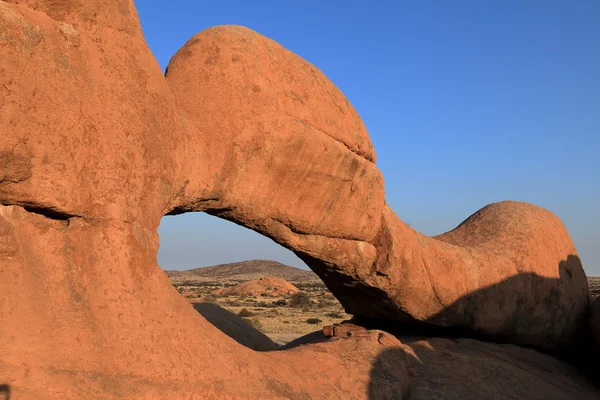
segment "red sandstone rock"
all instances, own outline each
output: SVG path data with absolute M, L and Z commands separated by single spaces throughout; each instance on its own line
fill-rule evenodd
M 535 400 L 542 399 L 571 400 L 600 398 L 600 390 L 576 367 L 558 359 L 535 350 L 512 345 L 491 343 L 470 339 L 450 339 L 422 336 L 413 336 L 401 334 L 396 337 L 403 343 L 401 347 L 407 358 L 409 375 L 412 383 L 409 395 L 405 398 L 410 400 L 447 399 L 457 400 L 502 399 L 510 398 Z M 291 348 L 312 343 L 321 343 L 326 337 L 318 331 L 299 338 L 284 347 Z M 374 364 L 373 377 L 378 375 L 377 365 L 393 364 L 393 358 L 399 353 L 395 347 L 381 352 Z M 374 384 L 369 387 L 369 399 L 377 399 L 386 386 L 384 379 L 380 385 Z M 372 335 L 372 331 L 350 332 L 350 336 Z M 380 338 L 381 343 L 394 338 L 390 335 Z
M 167 213 L 203 210 L 243 224 L 296 251 L 321 276 L 349 311 L 362 315 L 462 327 L 541 347 L 558 348 L 573 344 L 588 308 L 587 283 L 568 235 L 556 217 L 546 211 L 519 203 L 504 203 L 485 208 L 454 231 L 437 238 L 425 238 L 400 222 L 384 203 L 383 178 L 373 163 L 375 156 L 364 126 L 342 94 L 313 66 L 264 37 L 241 27 L 219 27 L 198 34 L 172 59 L 166 81 L 142 37 L 131 0 L 77 2 L 73 1 L 0 1 L 0 133 L 0 385 L 8 384 L 16 399 L 259 398 L 403 398 L 409 386 L 404 346 L 381 332 L 351 332 L 350 336 L 284 351 L 258 353 L 236 343 L 196 313 L 174 289 L 156 263 L 159 219 Z
M 403 342 L 402 347 L 408 361 L 408 369 L 412 385 L 407 400 L 447 399 L 456 400 L 477 400 L 481 399 L 502 400 L 510 398 L 535 400 L 540 399 L 565 400 L 594 399 L 600 398 L 600 391 L 578 368 L 560 360 L 532 349 L 512 345 L 491 343 L 470 339 L 450 339 L 400 335 L 396 338 Z M 320 332 L 315 332 L 290 342 L 286 347 L 291 348 L 295 346 L 321 342 L 324 338 Z M 391 364 L 398 350 L 392 348 L 381 353 L 373 366 Z M 377 399 L 386 386 L 383 380 L 381 387 L 375 383 L 369 387 L 369 399 Z M 354 336 L 368 334 L 373 331 L 350 332 Z M 390 335 L 382 338 L 382 342 L 394 337 Z M 378 375 L 376 368 L 372 375 Z
M 207 211 L 261 232 L 290 248 L 351 265 L 374 260 L 375 248 L 368 244 L 378 232 L 384 199 L 383 181 L 380 173 L 373 163 L 375 156 L 366 130 L 355 110 L 333 84 L 313 66 L 273 41 L 245 28 L 234 26 L 223 26 L 206 30 L 195 36 L 173 57 L 167 69 L 167 80 L 190 132 L 185 148 L 184 170 L 177 192 L 170 207 L 172 214 L 188 210 Z
M 476 340 L 466 339 L 453 340 L 434 338 L 415 341 L 406 346 L 411 349 L 405 349 L 408 355 L 410 373 L 413 383 L 408 399 L 413 400 L 445 399 L 460 400 L 477 400 L 481 399 L 500 400 L 512 398 L 517 399 L 590 400 L 600 398 L 600 392 L 579 370 L 571 365 L 535 350 L 516 346 L 481 342 Z M 387 357 L 384 352 L 381 357 Z
M 326 326 L 322 328 L 323 335 L 329 338 L 332 337 L 344 337 L 350 335 L 351 332 L 363 331 L 367 328 L 360 326 L 347 322 L 344 323 L 331 325 L 332 326 Z
M 213 291 L 214 294 L 226 294 L 260 296 L 272 296 L 270 297 L 287 296 L 292 295 L 299 292 L 299 289 L 282 278 L 274 277 L 266 277 L 241 283 L 233 287 L 220 289 Z
M 272 41 L 244 28 L 228 26 L 211 28 L 196 35 L 173 57 L 166 76 L 182 116 L 190 128 L 186 178 L 169 208 L 174 213 L 190 210 L 210 212 L 261 232 L 296 252 L 325 282 L 350 314 L 406 322 L 417 321 L 439 326 L 465 329 L 514 343 L 545 348 L 566 348 L 578 345 L 583 335 L 589 299 L 587 282 L 576 251 L 562 223 L 552 213 L 529 204 L 513 202 L 496 203 L 477 212 L 455 230 L 435 238 L 426 237 L 402 223 L 383 201 L 383 181 L 371 161 L 374 157 L 371 150 L 367 134 L 357 114 L 334 87 L 313 66 Z
M 0 92 L 2 107 L 0 114 L 0 306 L 0 385 L 8 385 L 14 399 L 136 399 L 161 398 L 178 399 L 367 398 L 372 363 L 384 347 L 375 336 L 351 338 L 286 351 L 259 353 L 239 345 L 205 320 L 175 291 L 156 263 L 158 223 L 179 193 L 187 168 L 190 128 L 179 117 L 169 88 L 138 30 L 127 28 L 139 26 L 134 13 L 125 18 L 122 5 L 133 11 L 132 1 L 62 2 L 40 0 L 17 4 L 0 2 Z M 406 393 L 409 383 L 402 354 L 395 362 L 385 381 L 399 393 Z
M 384 209 L 382 228 L 377 240 L 378 258 L 373 269 L 365 271 L 359 279 L 369 286 L 384 290 L 391 304 L 396 306 L 398 320 L 415 319 L 439 326 L 463 328 L 495 337 L 511 343 L 558 349 L 579 345 L 583 337 L 589 299 L 588 284 L 575 248 L 564 226 L 556 216 L 545 210 L 529 204 L 516 202 L 503 202 L 489 205 L 478 211 L 451 232 L 432 238 L 426 237 L 402 223 L 389 208 Z M 348 308 L 356 314 L 369 313 L 358 302 L 353 302 Z M 377 310 L 372 315 L 394 319 L 390 312 L 379 315 Z

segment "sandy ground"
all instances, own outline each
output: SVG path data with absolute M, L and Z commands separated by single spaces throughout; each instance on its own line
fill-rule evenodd
M 267 335 L 278 344 L 284 344 L 296 338 L 320 329 L 324 326 L 340 322 L 351 318 L 352 316 L 345 313 L 342 306 L 322 284 L 301 286 L 301 292 L 307 296 L 309 300 L 301 305 L 294 305 L 291 296 L 281 296 L 275 297 L 267 296 L 223 295 L 213 294 L 216 288 L 222 287 L 222 284 L 214 283 L 190 287 L 186 286 L 177 286 L 178 290 L 192 303 L 209 302 L 219 306 L 243 318 L 245 322 Z
M 272 333 L 266 332 L 265 335 L 269 337 L 274 342 L 279 345 L 284 345 L 304 335 L 303 333 Z M 314 329 L 312 330 L 316 330 L 318 329 Z

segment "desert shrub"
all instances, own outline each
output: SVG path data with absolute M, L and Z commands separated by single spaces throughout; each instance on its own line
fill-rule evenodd
M 311 310 L 307 307 L 306 307 L 302 309 L 302 312 L 308 312 Z
M 264 301 L 259 301 L 261 302 L 258 302 L 257 306 L 267 308 L 271 308 L 278 307 L 273 303 L 268 303 Z
M 339 319 L 339 318 L 343 318 L 343 316 L 339 313 L 337 313 L 333 312 L 335 313 L 330 313 L 326 314 L 327 317 Z
M 306 293 L 302 292 L 298 292 L 291 296 L 290 303 L 289 303 L 291 307 L 301 308 L 302 307 L 308 307 L 312 305 L 310 298 Z
M 244 308 L 237 314 L 241 317 L 250 317 L 255 315 L 254 313 L 249 310 L 245 308 Z
M 306 320 L 306 323 L 309 324 L 317 324 L 323 321 L 317 318 L 310 318 Z
M 324 308 L 334 306 L 335 304 L 335 302 L 330 300 L 324 299 L 320 299 L 318 303 L 318 307 L 320 308 Z
M 286 306 L 288 304 L 287 301 L 281 299 L 281 300 L 274 301 L 273 304 L 276 306 Z
M 260 330 L 262 326 L 261 325 L 259 321 L 255 318 L 251 319 L 252 318 L 243 318 L 244 321 L 249 325 L 258 330 Z
M 303 283 L 298 283 L 294 285 L 299 288 L 301 290 L 313 292 L 316 291 L 321 291 L 325 289 L 326 289 L 324 283 L 320 282 L 316 282 L 310 283 L 311 282 Z
M 230 301 L 232 300 L 228 301 L 225 303 L 229 306 L 236 307 L 240 307 L 242 305 L 241 302 L 237 301 Z
M 217 301 L 217 297 L 213 295 L 206 295 L 205 297 L 204 295 L 204 300 L 208 302 L 215 302 Z M 199 294 L 200 296 L 200 293 Z
M 281 322 L 284 324 L 288 324 L 291 322 L 289 321 L 285 320 Z

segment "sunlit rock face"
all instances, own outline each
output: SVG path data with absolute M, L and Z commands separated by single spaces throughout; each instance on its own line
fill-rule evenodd
M 156 263 L 158 244 L 157 228 L 163 215 L 203 210 L 254 229 L 298 253 L 325 282 L 350 312 L 360 316 L 461 328 L 517 343 L 547 348 L 566 348 L 576 343 L 588 305 L 587 282 L 573 246 L 561 222 L 549 212 L 524 203 L 501 203 L 482 209 L 454 231 L 436 238 L 427 238 L 404 225 L 384 202 L 383 178 L 376 167 L 373 147 L 360 117 L 336 87 L 313 66 L 272 41 L 242 27 L 214 27 L 195 36 L 172 58 L 166 80 L 144 41 L 131 0 L 87 1 L 0 1 L 0 356 L 0 385 L 9 385 L 15 399 L 147 398 L 367 398 L 375 380 L 383 398 L 403 398 L 410 385 L 405 350 L 397 339 L 376 330 L 285 351 L 260 353 L 239 345 L 201 317 L 172 287 Z M 392 349 L 393 356 L 379 362 L 381 353 Z
M 190 169 L 202 142 L 177 107 L 172 92 L 141 34 L 132 1 L 82 2 L 33 1 L 19 4 L 0 2 L 0 282 L 0 397 L 9 391 L 14 399 L 126 399 L 170 398 L 174 399 L 367 398 L 371 379 L 371 369 L 382 349 L 401 346 L 393 337 L 381 342 L 381 332 L 283 352 L 258 353 L 242 346 L 207 322 L 174 290 L 156 263 L 159 219 L 173 209 L 200 177 L 210 183 L 210 175 L 201 175 Z M 401 399 L 410 386 L 404 352 L 400 351 L 393 364 L 382 368 L 390 394 Z
M 181 116 L 189 130 L 183 186 L 171 203 L 171 211 L 205 210 L 255 229 L 296 252 L 324 281 L 351 314 L 400 322 L 421 322 L 438 326 L 464 329 L 509 342 L 546 348 L 566 348 L 579 344 L 589 303 L 587 281 L 573 244 L 563 224 L 552 213 L 529 204 L 514 202 L 495 203 L 480 210 L 451 232 L 430 239 L 401 222 L 384 201 L 383 182 L 366 129 L 354 109 L 335 86 L 311 64 L 271 40 L 243 27 L 223 26 L 209 29 L 194 36 L 170 61 L 166 77 Z

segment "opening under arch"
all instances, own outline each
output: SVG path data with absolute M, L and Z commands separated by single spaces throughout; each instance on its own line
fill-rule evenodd
M 158 230 L 160 241 L 158 263 L 167 273 L 172 284 L 206 319 L 226 334 L 245 346 L 261 351 L 274 350 L 304 335 L 351 317 L 318 277 L 295 254 L 264 235 L 230 221 L 202 212 L 187 212 L 182 214 L 163 216 Z

